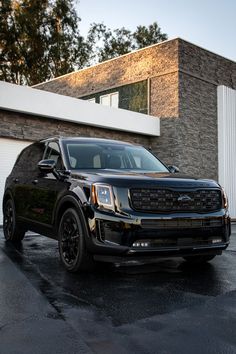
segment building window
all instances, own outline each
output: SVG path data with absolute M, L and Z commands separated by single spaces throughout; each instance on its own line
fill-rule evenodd
M 96 102 L 95 98 L 92 98 L 87 100 L 89 102 L 96 103 Z
M 117 108 L 118 108 L 119 98 L 119 94 L 118 92 L 114 92 L 112 93 L 100 96 L 100 103 L 103 105 L 112 107 Z
M 112 107 L 119 108 L 141 113 L 148 114 L 149 110 L 149 101 L 150 97 L 149 88 L 149 80 L 143 80 L 129 84 L 106 90 L 101 92 L 97 92 L 80 98 L 93 102 L 99 103 L 107 106 Z

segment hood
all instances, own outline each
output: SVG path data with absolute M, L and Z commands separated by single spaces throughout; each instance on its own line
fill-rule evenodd
M 129 188 L 134 187 L 146 187 L 148 188 L 160 186 L 160 187 L 179 188 L 218 188 L 220 187 L 218 183 L 212 180 L 204 179 L 199 179 L 191 176 L 183 175 L 178 173 L 174 174 L 170 173 L 162 173 L 144 172 L 142 173 L 134 171 L 110 170 L 92 170 L 82 171 L 76 170 L 72 171 L 71 178 L 76 179 L 85 180 L 92 183 L 96 182 L 109 184 L 116 187 L 125 187 Z

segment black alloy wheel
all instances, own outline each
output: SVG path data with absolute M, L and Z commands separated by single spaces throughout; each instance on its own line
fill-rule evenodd
M 77 211 L 72 208 L 68 208 L 62 216 L 59 227 L 59 247 L 60 257 L 62 262 L 67 270 L 71 272 L 76 272 L 80 270 L 90 270 L 93 266 L 93 260 L 92 256 L 88 253 L 86 249 L 85 238 L 85 232 L 79 216 Z
M 25 234 L 25 229 L 24 231 L 22 227 L 16 220 L 16 216 L 14 203 L 12 199 L 8 199 L 4 204 L 3 213 L 3 226 L 4 236 L 7 241 L 20 241 L 24 238 Z

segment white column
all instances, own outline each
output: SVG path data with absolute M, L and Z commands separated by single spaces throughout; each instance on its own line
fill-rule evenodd
M 229 208 L 230 214 L 232 218 L 236 218 L 236 90 L 234 90 L 224 86 L 219 86 L 217 90 L 218 102 L 218 168 L 219 182 L 224 188 L 228 196 L 229 202 Z

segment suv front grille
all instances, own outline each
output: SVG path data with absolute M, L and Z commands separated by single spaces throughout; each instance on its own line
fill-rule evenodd
M 216 211 L 222 208 L 222 196 L 220 190 L 206 190 L 184 191 L 180 191 L 164 189 L 149 188 L 149 189 L 144 188 L 140 189 L 130 189 L 131 207 L 135 210 L 145 212 L 211 212 Z

